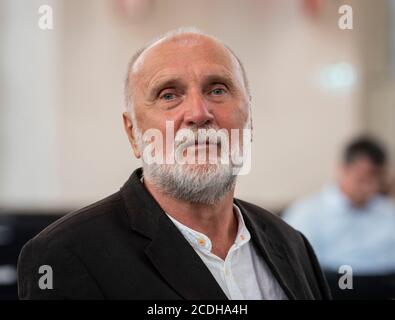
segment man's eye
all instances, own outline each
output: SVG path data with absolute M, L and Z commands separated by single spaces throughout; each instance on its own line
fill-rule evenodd
M 212 94 L 215 96 L 223 95 L 225 92 L 226 91 L 222 88 L 216 88 L 212 90 L 211 93 Z
M 173 93 L 165 93 L 161 95 L 160 98 L 161 99 L 168 101 L 173 100 L 175 98 L 175 94 Z

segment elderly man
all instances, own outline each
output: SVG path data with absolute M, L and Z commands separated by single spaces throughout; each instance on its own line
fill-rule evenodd
M 249 139 L 239 140 L 243 131 L 251 128 L 248 84 L 242 64 L 232 51 L 217 40 L 192 29 L 181 29 L 169 33 L 138 52 L 131 61 L 125 87 L 127 110 L 123 115 L 125 129 L 136 157 L 142 158 L 143 168 L 137 169 L 119 191 L 105 199 L 62 218 L 27 243 L 21 252 L 18 269 L 19 296 L 23 299 L 321 299 L 330 298 L 327 286 L 312 249 L 304 237 L 275 216 L 254 205 L 234 198 L 236 176 L 245 165 L 245 158 L 237 163 L 234 150 L 242 149 L 245 156 Z M 209 136 L 201 139 L 201 128 L 225 132 L 224 140 Z M 202 155 L 206 161 L 188 161 Z M 177 156 L 184 157 L 185 162 L 174 160 Z M 172 138 L 168 131 L 174 129 L 176 136 Z M 188 129 L 190 134 L 178 135 Z M 155 141 L 164 136 L 166 141 Z M 223 161 L 210 161 L 219 159 L 219 152 Z M 235 130 L 237 134 L 225 134 Z

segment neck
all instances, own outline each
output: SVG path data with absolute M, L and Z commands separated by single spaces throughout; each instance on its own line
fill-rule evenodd
M 345 184 L 340 181 L 338 184 L 340 190 L 343 194 L 350 202 L 353 207 L 358 208 L 362 208 L 366 206 L 368 201 L 363 201 L 355 199 L 352 195 L 352 194 L 345 185 Z
M 212 205 L 197 203 L 193 203 L 173 198 L 159 190 L 155 185 L 145 178 L 144 184 L 148 190 L 164 211 L 169 215 L 181 223 L 190 228 L 206 235 L 212 241 L 212 252 L 224 260 L 228 251 L 234 242 L 237 233 L 238 223 L 233 208 L 234 187 L 220 200 L 216 203 Z

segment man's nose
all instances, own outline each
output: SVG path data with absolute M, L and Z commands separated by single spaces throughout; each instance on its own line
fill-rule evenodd
M 190 126 L 194 125 L 199 127 L 204 125 L 211 124 L 214 118 L 214 117 L 210 110 L 207 102 L 201 94 L 197 92 L 193 92 L 195 93 L 191 93 L 187 102 L 187 109 L 184 116 L 184 121 L 186 125 Z

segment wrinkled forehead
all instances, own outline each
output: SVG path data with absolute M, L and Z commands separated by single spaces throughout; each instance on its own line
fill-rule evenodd
M 235 78 L 235 81 L 240 81 L 242 78 L 242 72 L 239 64 L 237 60 L 230 51 L 223 45 L 217 41 L 206 36 L 200 35 L 189 34 L 179 36 L 175 38 L 159 41 L 149 47 L 138 57 L 130 71 L 134 80 L 146 79 L 165 70 L 179 70 L 181 73 L 196 66 L 204 65 L 207 68 L 212 68 L 212 70 L 203 70 L 207 72 L 218 70 L 222 70 Z

